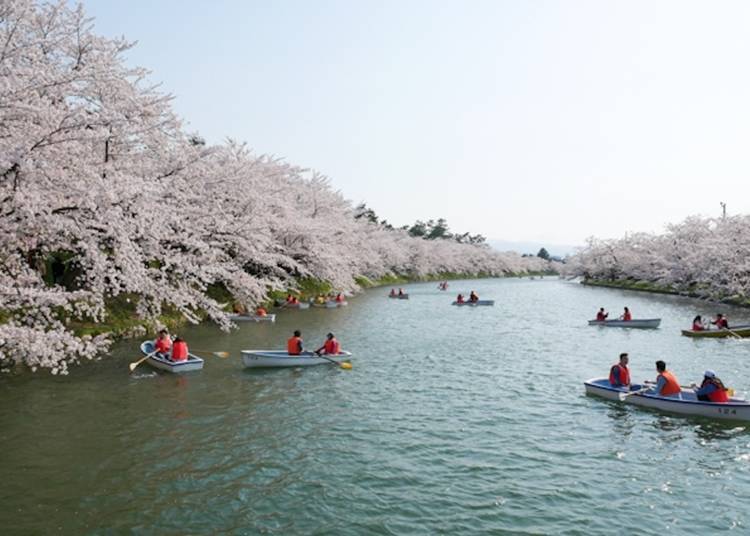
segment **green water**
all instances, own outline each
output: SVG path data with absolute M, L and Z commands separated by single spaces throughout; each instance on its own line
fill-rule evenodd
M 126 365 L 139 357 L 137 341 L 124 341 L 105 360 L 76 369 L 65 379 L 42 374 L 0 377 L 0 533 L 5 534 L 120 534 L 525 534 L 708 533 L 729 529 L 748 531 L 747 498 L 750 494 L 750 435 L 745 425 L 671 416 L 584 396 L 583 380 L 605 375 L 619 352 L 630 351 L 633 380 L 654 379 L 653 361 L 664 358 L 683 384 L 698 380 L 707 367 L 740 392 L 749 390 L 750 342 L 731 340 L 693 340 L 678 335 L 695 314 L 711 315 L 718 309 L 696 300 L 586 287 L 549 278 L 544 280 L 487 280 L 452 283 L 449 293 L 437 291 L 435 283 L 408 285 L 411 300 L 389 300 L 383 288 L 352 298 L 348 308 L 280 312 L 276 324 L 249 324 L 228 335 L 206 324 L 182 332 L 192 347 L 231 352 L 230 359 L 207 358 L 204 371 L 177 376 L 153 372 L 146 364 L 129 376 Z M 333 366 L 256 371 L 242 368 L 240 349 L 283 347 L 292 329 L 301 329 L 309 346 L 319 346 L 330 329 L 354 355 L 350 372 Z M 636 317 L 663 317 L 661 329 L 642 331 L 588 327 L 585 322 L 603 305 L 617 315 L 628 304 Z M 455 292 L 473 290 L 496 303 L 495 307 L 450 307 Z M 735 322 L 750 321 L 750 311 L 720 307 Z

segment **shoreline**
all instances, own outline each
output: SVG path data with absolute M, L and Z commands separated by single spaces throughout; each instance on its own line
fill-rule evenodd
M 640 292 L 645 292 L 655 294 L 662 294 L 680 296 L 704 300 L 712 303 L 736 306 L 746 308 L 750 308 L 750 299 L 743 299 L 740 297 L 727 297 L 715 298 L 701 293 L 697 291 L 681 290 L 666 286 L 660 286 L 647 281 L 623 280 L 610 280 L 584 279 L 579 283 L 585 286 L 610 288 L 622 290 L 630 290 Z

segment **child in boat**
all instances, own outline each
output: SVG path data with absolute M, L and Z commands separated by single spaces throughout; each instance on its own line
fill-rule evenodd
M 186 342 L 178 336 L 176 336 L 172 345 L 171 360 L 175 362 L 180 362 L 188 360 L 188 347 Z
M 154 344 L 154 348 L 157 353 L 163 355 L 168 355 L 172 347 L 172 341 L 166 329 L 159 330 L 158 336 Z
M 327 355 L 336 355 L 340 353 L 340 343 L 336 339 L 332 333 L 328 333 L 326 340 L 323 345 L 315 351 L 316 354 L 321 355 L 321 353 Z

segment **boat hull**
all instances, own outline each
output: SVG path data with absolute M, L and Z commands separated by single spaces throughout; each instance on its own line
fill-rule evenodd
M 298 356 L 290 355 L 284 351 L 244 350 L 241 352 L 243 363 L 246 368 L 279 368 L 309 366 L 327 364 L 331 364 L 331 359 L 337 363 L 347 360 L 351 356 L 351 352 L 342 352 L 336 355 L 329 355 L 327 360 L 318 356 L 312 352 L 305 352 Z
M 181 373 L 200 370 L 203 368 L 204 363 L 203 359 L 193 354 L 188 354 L 188 358 L 186 361 L 174 362 L 158 354 L 155 354 L 147 359 L 148 364 L 157 369 L 172 373 Z M 154 345 L 153 341 L 144 341 L 141 345 L 141 350 L 146 356 L 154 351 Z
M 329 309 L 342 307 L 348 305 L 348 302 L 345 301 L 341 302 L 331 301 L 327 301 L 329 302 L 321 303 L 317 303 L 313 304 L 314 307 L 325 308 L 329 308 Z
M 714 419 L 740 421 L 750 421 L 750 402 L 732 397 L 728 403 L 717 403 L 698 401 L 692 390 L 682 389 L 680 399 L 668 397 L 663 397 L 644 393 L 631 395 L 621 402 L 675 414 L 704 417 Z M 601 397 L 606 399 L 620 402 L 619 394 L 627 391 L 623 389 L 612 387 L 607 378 L 596 378 L 584 382 L 587 394 Z M 634 390 L 640 389 L 640 385 L 633 385 Z
M 734 338 L 739 337 L 745 338 L 750 337 L 750 326 L 746 325 L 733 327 L 728 330 L 727 329 L 707 330 L 696 331 L 690 330 L 681 330 L 683 336 L 698 338 L 725 338 L 730 337 Z
M 389 295 L 389 298 L 396 299 L 409 299 L 409 295 L 408 294 L 404 294 L 402 295 Z
M 452 305 L 459 306 L 494 306 L 494 300 L 479 300 L 475 302 L 470 302 L 468 301 L 460 303 L 456 301 L 452 302 Z
M 249 321 L 250 322 L 275 322 L 276 316 L 275 314 L 268 314 L 264 316 L 254 315 L 250 315 L 230 314 L 229 317 L 232 321 L 239 322 Z
M 619 320 L 608 320 L 604 321 L 590 320 L 587 323 L 591 326 L 614 327 L 634 328 L 643 329 L 652 329 L 660 327 L 661 318 L 655 319 L 634 319 L 629 321 Z

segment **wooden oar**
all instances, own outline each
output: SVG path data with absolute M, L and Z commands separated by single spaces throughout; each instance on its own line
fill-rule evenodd
M 343 369 L 349 370 L 353 369 L 351 363 L 345 362 L 338 362 L 332 359 L 327 357 L 324 355 L 319 354 L 315 352 L 315 355 L 328 361 L 334 364 L 338 365 Z
M 725 329 L 732 335 L 736 338 L 740 339 L 744 338 L 743 337 L 734 331 L 727 327 L 723 329 Z
M 135 368 L 143 362 L 157 353 L 157 351 L 153 351 L 137 361 L 133 362 L 129 364 L 129 368 L 131 373 L 135 370 Z
M 191 348 L 188 350 L 191 352 L 195 352 L 213 355 L 214 356 L 222 358 L 226 358 L 229 357 L 229 353 L 224 351 L 211 351 Z
M 637 394 L 640 394 L 650 389 L 649 387 L 646 387 L 639 390 L 633 391 L 632 391 L 625 393 L 622 392 L 618 393 L 618 397 L 620 401 L 623 401 L 630 396 Z

